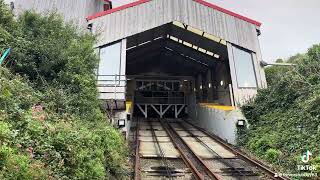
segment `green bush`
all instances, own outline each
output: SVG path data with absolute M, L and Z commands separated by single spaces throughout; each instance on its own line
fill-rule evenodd
M 119 178 L 126 162 L 127 149 L 123 138 L 119 132 L 113 128 L 103 119 L 98 119 L 94 121 L 88 121 L 72 114 L 61 115 L 52 111 L 44 112 L 46 116 L 45 120 L 37 118 L 36 114 L 32 113 L 32 108 L 31 104 L 27 103 L 27 99 L 38 99 L 27 96 L 41 95 L 41 93 L 35 93 L 26 83 L 20 82 L 21 78 L 14 76 L 4 69 L 0 68 L 1 72 L 6 72 L 0 74 L 1 80 L 0 102 L 5 105 L 0 107 L 1 116 L 0 123 L 0 137 L 1 149 L 0 175 L 5 179 L 15 179 L 20 176 L 24 179 L 46 179 L 50 177 L 57 179 L 63 178 L 78 179 L 107 179 L 115 176 Z M 17 110 L 20 115 L 15 115 Z M 2 87 L 6 87 L 4 92 Z M 10 94 L 9 99 L 7 94 Z
M 259 137 L 258 139 L 254 139 L 250 140 L 249 145 L 249 149 L 257 153 L 258 155 L 263 156 L 267 150 L 268 150 L 272 147 L 273 147 L 272 143 L 269 137 L 267 136 L 263 136 L 265 137 Z
M 271 162 L 276 162 L 278 161 L 280 156 L 280 152 L 278 150 L 274 149 L 268 149 L 265 154 L 265 158 L 267 161 L 273 163 Z
M 0 121 L 0 144 L 4 144 L 10 137 L 11 133 L 10 126 L 8 123 Z
M 319 173 L 320 173 L 320 156 L 315 157 L 314 160 L 313 158 L 311 162 L 315 167 L 316 165 L 316 172 Z
M 0 156 L 1 160 L 0 169 L 0 178 L 3 179 L 31 179 L 44 180 L 48 178 L 48 173 L 46 168 L 42 162 L 30 159 L 29 155 L 25 154 L 18 153 L 17 150 L 6 146 L 1 146 L 0 149 Z
M 46 16 L 41 16 L 31 12 L 27 12 L 17 19 L 15 19 L 4 3 L 0 0 L 0 52 L 11 46 L 13 51 L 0 70 L 0 179 L 107 179 L 122 178 L 122 173 L 126 165 L 127 149 L 126 144 L 121 134 L 108 123 L 100 108 L 94 72 L 98 61 L 93 48 L 95 37 L 89 34 L 77 33 L 72 25 L 64 24 L 60 17 L 54 14 L 50 14 Z
M 315 45 L 310 48 L 306 54 L 299 54 L 289 59 L 289 62 L 296 63 L 296 66 L 288 68 L 271 67 L 271 71 L 266 71 L 268 77 L 272 77 L 268 88 L 259 91 L 254 101 L 248 103 L 243 106 L 242 110 L 250 125 L 248 130 L 238 130 L 238 144 L 247 148 L 258 156 L 268 161 L 274 165 L 279 169 L 285 170 L 289 172 L 295 170 L 298 163 L 301 162 L 300 157 L 302 152 L 309 150 L 315 155 L 320 153 L 319 145 L 320 133 L 320 45 Z

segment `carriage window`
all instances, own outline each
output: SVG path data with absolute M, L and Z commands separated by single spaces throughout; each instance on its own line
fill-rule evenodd
M 234 60 L 235 64 L 235 68 L 237 77 L 238 85 L 239 88 L 256 88 L 257 86 L 256 77 L 253 64 L 252 54 L 249 52 L 236 47 L 233 47 Z

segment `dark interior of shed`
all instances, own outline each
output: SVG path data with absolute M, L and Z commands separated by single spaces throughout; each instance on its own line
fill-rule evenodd
M 201 103 L 214 103 L 226 105 L 231 105 L 230 98 L 230 88 L 231 80 L 229 66 L 227 47 L 225 41 L 192 27 L 179 22 L 173 22 L 127 38 L 126 76 L 128 77 L 127 96 L 127 100 L 147 104 L 154 104 L 155 106 L 159 104 L 180 104 Z M 138 107 L 135 107 L 135 114 L 142 115 Z M 184 102 L 177 101 L 180 96 L 184 96 Z M 166 115 L 172 116 L 171 106 Z M 178 115 L 184 116 L 187 111 L 185 109 Z M 154 112 L 155 107 L 148 107 L 150 112 Z M 137 101 L 136 97 L 143 97 Z M 175 100 L 167 100 L 172 97 Z M 152 96 L 154 99 L 147 99 Z M 169 82 L 177 82 L 177 84 L 171 83 Z

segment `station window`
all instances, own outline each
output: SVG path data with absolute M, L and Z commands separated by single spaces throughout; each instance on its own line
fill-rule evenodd
M 235 64 L 235 68 L 237 77 L 238 85 L 239 88 L 256 88 L 257 86 L 256 77 L 254 69 L 253 61 L 252 57 L 252 53 L 243 49 L 241 49 L 237 47 L 233 47 L 234 60 Z
M 113 84 L 115 79 L 115 75 L 119 75 L 120 73 L 121 53 L 121 42 L 119 42 L 114 44 L 100 48 L 100 59 L 98 71 L 98 77 L 100 81 L 104 81 L 104 84 Z

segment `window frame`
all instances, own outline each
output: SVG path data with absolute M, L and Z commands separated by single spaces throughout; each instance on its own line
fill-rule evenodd
M 237 87 L 240 89 L 258 89 L 258 81 L 256 69 L 254 61 L 254 57 L 253 56 L 255 53 L 249 50 L 242 47 L 236 45 L 232 45 L 232 51 L 233 61 L 236 79 L 237 81 Z M 235 49 L 246 52 L 246 53 L 250 54 L 251 61 L 250 61 L 252 65 L 254 80 L 255 86 L 241 86 L 239 80 L 239 76 L 238 71 L 236 66 L 236 62 Z
M 122 64 L 122 53 L 123 47 L 122 40 L 118 40 L 120 41 L 116 41 L 108 44 L 103 45 L 98 47 L 99 51 L 98 53 L 99 59 L 97 69 L 96 73 L 97 71 L 96 77 L 97 75 L 97 81 L 102 81 L 104 80 L 100 80 L 99 77 L 103 77 L 103 76 L 107 77 L 109 76 L 111 77 L 116 75 L 119 76 L 115 78 L 118 78 L 114 80 L 116 80 L 115 83 L 105 83 L 108 84 L 118 84 L 121 82 L 117 82 L 120 80 Z M 119 53 L 120 57 L 119 62 L 119 66 L 118 73 L 114 74 L 100 74 L 100 66 L 102 58 L 101 57 L 101 51 L 102 49 L 110 46 L 114 45 L 116 44 L 120 44 L 120 49 Z
M 99 48 L 99 59 L 98 66 L 97 70 L 98 68 L 97 75 L 99 76 L 103 76 L 108 74 L 100 74 L 99 71 L 101 60 L 101 49 L 114 45 L 120 43 L 120 48 L 119 55 L 120 53 L 119 69 L 119 73 L 121 72 L 121 68 L 122 56 L 122 41 L 118 41 L 111 43 L 101 46 L 97 47 Z M 121 74 L 116 74 L 118 75 L 119 75 Z M 111 74 L 114 75 L 115 75 L 115 74 Z M 109 75 L 111 75 L 110 73 Z

